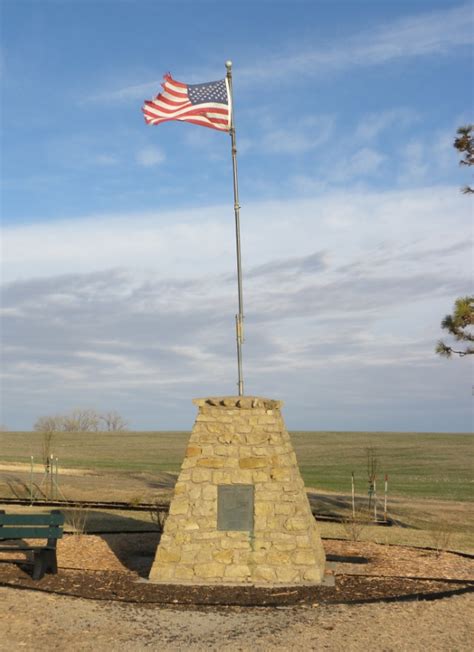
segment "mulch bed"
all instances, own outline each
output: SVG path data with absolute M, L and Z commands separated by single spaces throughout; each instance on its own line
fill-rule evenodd
M 438 580 L 423 580 L 408 578 L 339 575 L 335 587 L 317 586 L 264 587 L 248 586 L 244 587 L 226 586 L 185 586 L 152 584 L 141 581 L 136 574 L 129 572 L 62 570 L 56 575 L 47 575 L 39 581 L 32 580 L 25 569 L 13 564 L 2 564 L 0 568 L 0 585 L 17 588 L 41 591 L 96 600 L 110 600 L 144 605 L 203 606 L 281 606 L 360 603 L 414 599 L 435 599 L 474 590 L 474 583 L 469 582 Z
M 159 538 L 157 533 L 129 535 L 121 534 L 83 537 L 65 536 L 58 544 L 59 573 L 34 582 L 30 576 L 31 567 L 25 563 L 24 555 L 18 555 L 16 563 L 12 563 L 12 555 L 0 556 L 0 586 L 41 591 L 96 600 L 110 600 L 144 605 L 203 606 L 279 606 L 331 604 L 348 604 L 398 600 L 433 599 L 474 591 L 474 560 L 451 553 L 442 553 L 399 546 L 384 546 L 372 543 L 324 540 L 329 565 L 336 576 L 335 586 L 204 586 L 151 584 L 146 581 Z

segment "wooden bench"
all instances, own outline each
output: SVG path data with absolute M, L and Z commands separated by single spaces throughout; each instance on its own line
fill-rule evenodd
M 65 517 L 59 510 L 54 510 L 49 513 L 33 514 L 6 514 L 4 510 L 0 510 L 0 552 L 7 551 L 24 551 L 33 553 L 33 570 L 32 577 L 36 580 L 41 579 L 45 573 L 57 573 L 57 563 L 56 548 L 57 540 L 62 537 Z M 46 539 L 46 543 L 42 545 L 29 545 L 25 543 L 25 539 Z

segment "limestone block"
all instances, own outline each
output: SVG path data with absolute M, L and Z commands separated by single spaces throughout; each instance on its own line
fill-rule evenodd
M 273 516 L 267 516 L 267 526 L 269 531 L 283 531 L 285 528 L 285 522 L 288 516 L 284 515 L 277 515 Z
M 254 484 L 266 482 L 268 482 L 270 478 L 270 475 L 269 471 L 265 470 L 254 470 L 252 473 L 252 479 Z
M 154 564 L 150 572 L 149 580 L 153 581 L 170 582 L 174 579 L 176 567 L 176 564 L 160 565 Z
M 214 485 L 225 484 L 231 484 L 232 482 L 232 476 L 230 471 L 214 471 L 212 477 L 212 481 Z
M 212 470 L 205 468 L 195 468 L 192 472 L 192 478 L 193 482 L 199 483 L 206 482 L 210 482 L 212 477 Z
M 266 516 L 273 515 L 275 508 L 274 503 L 269 501 L 257 501 L 255 505 L 255 516 Z
M 253 469 L 268 466 L 270 462 L 269 458 L 265 457 L 250 457 L 246 458 L 241 458 L 238 462 L 240 468 L 247 469 Z
M 250 470 L 234 469 L 231 472 L 231 477 L 232 483 L 237 484 L 252 484 L 252 473 Z
M 181 531 L 176 531 L 174 534 L 173 540 L 175 545 L 179 545 L 187 543 L 190 541 L 190 536 L 189 532 L 185 532 L 180 530 Z M 160 544 L 161 544 L 163 536 L 162 536 L 160 540 Z
M 204 544 L 196 553 L 195 558 L 195 562 L 204 563 L 208 563 L 212 562 L 213 552 L 211 548 L 205 545 Z
M 193 569 L 195 577 L 204 579 L 211 578 L 222 578 L 224 575 L 224 569 L 229 568 L 223 564 L 215 562 L 210 562 L 206 563 L 195 564 Z
M 280 481 L 289 481 L 291 478 L 291 473 L 290 469 L 284 468 L 273 468 L 270 475 L 273 480 Z
M 248 451 L 248 456 L 271 456 L 275 452 L 272 447 L 267 445 L 265 446 L 259 445 L 261 446 L 257 446 L 247 447 L 249 452 Z
M 215 444 L 211 444 L 209 443 L 207 444 L 202 446 L 201 455 L 203 457 L 212 457 L 216 456 L 214 454 Z
M 198 555 L 198 550 L 183 550 L 181 554 L 181 562 L 184 564 L 192 564 L 196 561 L 197 553 Z
M 320 583 L 323 578 L 324 574 L 318 567 L 314 566 L 314 567 L 308 569 L 304 571 L 303 576 L 304 580 L 311 582 Z
M 295 514 L 298 506 L 291 503 L 276 503 L 275 506 L 275 514 L 280 515 L 291 515 Z
M 275 569 L 269 566 L 259 565 L 254 568 L 252 577 L 257 581 L 261 580 L 267 582 L 274 582 L 276 579 L 276 573 Z
M 282 566 L 280 567 L 276 567 L 275 570 L 278 581 L 283 582 L 290 582 L 288 583 L 294 582 L 300 579 L 300 571 L 290 566 Z
M 219 531 L 200 531 L 193 534 L 193 541 L 197 542 L 206 541 L 216 541 L 219 545 L 223 537 L 223 532 Z
M 316 564 L 316 558 L 314 552 L 311 550 L 297 550 L 293 556 L 293 560 L 295 564 L 303 564 L 311 566 Z
M 284 552 L 277 550 L 270 550 L 267 555 L 267 562 L 271 565 L 286 565 L 290 564 L 290 559 L 291 561 L 290 555 Z
M 229 564 L 233 561 L 234 555 L 234 551 L 230 549 L 224 549 L 226 550 L 222 550 L 214 552 L 212 556 L 215 561 L 225 564 Z
M 293 517 L 286 520 L 285 525 L 286 530 L 295 531 L 299 531 L 304 530 L 308 528 L 308 521 L 305 519 L 297 517 Z
M 199 501 L 195 506 L 193 510 L 194 515 L 201 517 L 205 517 L 216 516 L 217 512 L 217 506 L 215 501 Z
M 181 551 L 178 549 L 170 550 L 160 546 L 157 553 L 157 557 L 158 561 L 165 562 L 178 562 L 181 557 Z
M 202 499 L 206 501 L 209 500 L 216 500 L 217 498 L 217 486 L 214 484 L 210 484 L 203 487 L 202 488 Z
M 193 504 L 196 504 L 201 498 L 202 493 L 203 489 L 202 485 L 198 484 L 197 485 L 188 483 L 186 486 L 188 487 L 188 496 L 190 500 Z
M 194 577 L 194 572 L 192 566 L 178 565 L 176 567 L 175 574 L 175 578 L 179 580 L 192 580 Z
M 186 493 L 188 487 L 187 483 L 182 482 L 178 482 L 175 484 L 174 491 L 174 496 Z
M 236 445 L 232 444 L 222 445 L 224 444 L 216 444 L 214 447 L 214 454 L 217 455 L 228 457 L 238 456 L 239 449 Z
M 186 500 L 173 500 L 170 506 L 169 513 L 171 515 L 187 514 L 189 510 L 189 502 Z
M 221 542 L 221 547 L 224 549 L 239 550 L 246 549 L 250 549 L 250 545 L 248 541 L 233 540 L 229 538 L 224 538 Z
M 251 575 L 249 566 L 245 564 L 233 564 L 231 565 L 225 566 L 225 570 L 224 575 L 225 579 L 233 580 L 244 579 L 248 578 Z
M 192 444 L 187 446 L 186 451 L 186 457 L 193 457 L 201 454 L 201 447 L 197 445 L 192 445 Z
M 196 466 L 197 458 L 195 457 L 184 458 L 182 465 L 182 469 L 184 469 L 191 468 Z
M 206 458 L 199 458 L 196 463 L 198 467 L 212 468 L 215 469 L 221 468 L 226 465 L 226 460 L 220 457 L 210 457 Z M 193 477 L 194 480 L 194 474 Z
M 289 552 L 294 551 L 296 547 L 296 543 L 294 541 L 290 543 L 275 543 L 274 546 L 275 549 L 281 552 Z
M 245 440 L 247 444 L 252 445 L 260 445 L 266 443 L 268 443 L 270 438 L 268 433 L 260 430 L 253 430 L 246 434 Z

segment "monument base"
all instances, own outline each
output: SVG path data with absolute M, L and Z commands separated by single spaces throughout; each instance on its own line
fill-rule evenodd
M 179 584 L 285 584 L 321 584 L 324 578 L 325 554 L 299 471 L 295 454 L 280 411 L 282 402 L 258 397 L 218 397 L 193 400 L 199 409 L 176 485 L 168 516 L 149 577 L 150 581 Z

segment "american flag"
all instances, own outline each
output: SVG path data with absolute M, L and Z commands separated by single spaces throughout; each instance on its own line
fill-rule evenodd
M 189 85 L 174 80 L 169 73 L 164 76 L 163 91 L 152 100 L 146 100 L 142 108 L 146 124 L 155 125 L 165 121 L 175 120 L 188 122 L 223 131 L 229 131 L 231 124 L 231 109 L 226 79 L 206 83 Z

